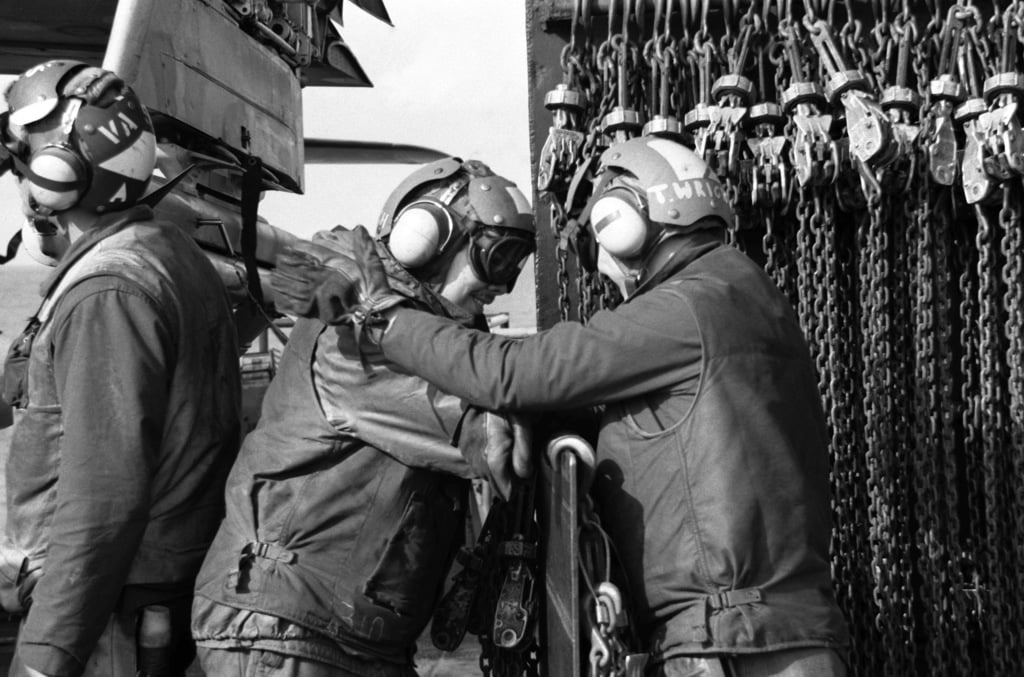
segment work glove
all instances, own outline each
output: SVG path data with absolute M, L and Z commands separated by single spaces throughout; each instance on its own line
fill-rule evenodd
M 350 230 L 340 229 L 318 234 L 312 242 L 301 242 L 289 248 L 277 257 L 276 266 L 270 277 L 270 283 L 275 293 L 275 306 L 282 312 L 303 317 L 315 317 L 330 325 L 337 325 L 349 322 L 355 326 L 358 336 L 367 320 L 403 302 L 405 298 L 392 290 L 373 240 L 362 225 Z
M 83 99 L 87 104 L 106 108 L 112 103 L 125 87 L 124 81 L 115 73 L 96 67 L 89 67 L 81 70 L 71 77 L 63 86 L 63 95 L 68 97 L 73 96 Z
M 516 414 L 503 414 L 472 407 L 467 412 L 463 421 L 459 441 L 460 450 L 476 473 L 481 477 L 487 479 L 494 488 L 506 501 L 509 497 L 515 478 L 529 478 L 533 473 L 534 465 L 532 455 L 532 428 L 526 418 Z
M 27 611 L 31 604 L 34 589 L 42 574 L 43 557 L 29 557 L 27 553 L 15 546 L 5 537 L 0 544 L 0 606 L 5 611 L 11 613 L 21 613 Z

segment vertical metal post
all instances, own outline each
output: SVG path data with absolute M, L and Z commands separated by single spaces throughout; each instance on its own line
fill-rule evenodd
M 541 651 L 541 676 L 546 677 L 580 677 L 582 673 L 582 650 L 580 626 L 580 576 L 578 563 L 579 543 L 579 505 L 578 460 L 575 453 L 564 451 L 552 457 L 548 454 L 539 464 L 539 481 L 537 487 L 537 506 L 540 535 L 543 587 L 543 603 L 539 626 Z

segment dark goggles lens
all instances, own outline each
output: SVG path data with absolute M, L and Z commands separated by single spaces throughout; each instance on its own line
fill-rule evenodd
M 515 229 L 491 227 L 480 227 L 473 232 L 470 259 L 475 273 L 483 281 L 489 284 L 499 285 L 504 284 L 511 285 L 517 277 L 526 258 L 534 251 L 535 245 L 532 234 Z

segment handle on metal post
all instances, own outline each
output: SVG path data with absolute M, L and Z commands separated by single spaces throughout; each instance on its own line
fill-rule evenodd
M 564 452 L 569 452 L 575 454 L 578 465 L 580 494 L 586 493 L 592 481 L 595 470 L 596 462 L 595 452 L 589 443 L 577 435 L 562 435 L 551 440 L 548 445 L 547 452 L 548 461 L 553 468 L 559 468 L 559 456 Z

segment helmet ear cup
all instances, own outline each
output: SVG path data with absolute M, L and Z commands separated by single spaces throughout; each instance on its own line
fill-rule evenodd
M 416 268 L 424 265 L 438 255 L 450 238 L 452 226 L 451 219 L 442 206 L 429 202 L 416 202 L 407 207 L 396 217 L 387 241 L 388 248 L 397 261 L 405 268 Z
M 610 254 L 618 258 L 630 258 L 640 254 L 647 240 L 649 232 L 648 221 L 641 208 L 628 192 L 612 190 L 596 200 L 590 212 L 590 222 L 594 230 L 598 244 Z
M 34 153 L 28 162 L 28 189 L 31 196 L 40 207 L 55 211 L 61 211 L 71 208 L 78 202 L 85 191 L 87 184 L 88 171 L 87 166 L 78 153 L 64 146 L 45 146 Z

